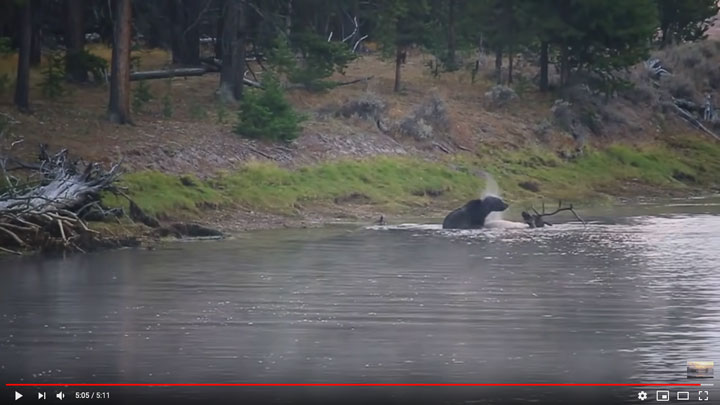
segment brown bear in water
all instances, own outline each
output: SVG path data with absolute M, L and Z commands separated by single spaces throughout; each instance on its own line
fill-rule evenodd
M 508 208 L 508 205 L 499 198 L 491 196 L 482 199 L 478 199 L 470 201 L 462 207 L 455 210 L 446 216 L 443 222 L 443 229 L 475 229 L 482 228 L 485 224 L 486 217 L 493 211 L 500 212 Z

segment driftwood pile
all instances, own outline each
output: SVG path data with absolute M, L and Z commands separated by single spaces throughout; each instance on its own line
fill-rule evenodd
M 10 156 L 8 150 L 0 149 L 0 253 L 20 254 L 24 251 L 33 250 L 48 252 L 83 252 L 94 249 L 137 245 L 141 242 L 135 237 L 125 238 L 107 237 L 88 227 L 88 221 L 117 220 L 126 214 L 122 208 L 106 208 L 101 201 L 101 192 L 109 192 L 129 200 L 128 218 L 137 223 L 141 223 L 152 229 L 146 235 L 150 237 L 165 237 L 222 238 L 222 232 L 200 225 L 189 223 L 174 223 L 164 226 L 155 218 L 145 213 L 115 182 L 121 174 L 120 164 L 112 165 L 108 171 L 95 163 L 86 163 L 80 160 L 70 160 L 67 148 L 53 154 L 48 152 L 48 145 L 42 144 L 37 163 L 27 163 Z M 14 176 L 19 172 L 23 176 Z
M 97 164 L 69 160 L 67 148 L 53 154 L 48 153 L 47 145 L 41 145 L 37 163 L 29 164 L 0 154 L 0 251 L 18 254 L 23 250 L 62 251 L 83 251 L 87 248 L 106 245 L 107 241 L 102 238 L 100 234 L 87 226 L 86 220 L 122 215 L 122 209 L 106 209 L 100 203 L 100 192 L 113 189 L 113 182 L 120 176 L 119 164 L 113 166 L 107 171 Z M 12 175 L 15 171 L 26 173 L 22 180 Z
M 548 222 L 544 217 L 552 216 L 564 211 L 568 211 L 572 213 L 578 221 L 585 225 L 586 223 L 577 213 L 574 209 L 572 203 L 568 206 L 563 206 L 562 201 L 559 201 L 557 209 L 551 212 L 546 212 L 544 201 L 542 205 L 542 212 L 538 212 L 534 207 L 531 206 L 532 214 L 526 211 L 522 212 L 523 221 L 528 224 L 530 228 L 540 228 L 546 226 L 552 226 L 552 223 Z

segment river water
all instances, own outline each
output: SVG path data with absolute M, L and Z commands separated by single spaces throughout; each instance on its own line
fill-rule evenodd
M 443 231 L 436 225 L 407 224 L 383 227 L 335 226 L 318 229 L 251 232 L 225 241 L 173 243 L 154 250 L 122 250 L 55 258 L 0 258 L 0 381 L 4 383 L 686 383 L 686 360 L 720 360 L 720 199 L 709 198 L 613 207 L 585 214 L 589 225 L 568 222 L 542 229 Z M 418 397 L 469 403 L 595 398 L 605 395 L 633 404 L 640 388 L 459 388 L 377 387 L 355 389 L 352 395 L 405 400 Z M 250 394 L 278 400 L 333 398 L 350 393 L 344 388 L 192 388 L 121 391 L 116 395 L 173 398 L 205 398 L 212 393 L 226 395 Z

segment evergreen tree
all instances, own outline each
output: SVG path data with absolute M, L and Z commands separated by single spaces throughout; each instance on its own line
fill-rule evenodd
M 691 41 L 704 38 L 705 33 L 710 26 L 713 18 L 718 14 L 718 2 L 715 0 L 656 0 L 659 17 L 661 42 L 663 46 L 674 42 Z
M 395 64 L 395 76 L 394 91 L 399 93 L 401 80 L 401 66 L 405 63 L 408 47 L 414 44 L 421 44 L 425 42 L 429 24 L 429 9 L 427 0 L 386 0 L 378 2 L 376 11 L 377 15 L 376 28 L 374 35 L 376 41 L 380 44 L 383 56 L 390 59 L 394 54 Z
M 590 70 L 604 74 L 635 64 L 647 56 L 652 38 L 657 26 L 657 13 L 652 0 L 617 1 L 611 0 L 584 0 L 574 7 L 568 22 L 575 34 L 567 42 L 570 67 Z

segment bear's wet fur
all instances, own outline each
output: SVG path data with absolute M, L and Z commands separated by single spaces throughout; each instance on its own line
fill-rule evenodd
M 498 197 L 490 196 L 483 199 L 476 199 L 470 201 L 462 207 L 455 210 L 446 216 L 443 222 L 443 229 L 478 229 L 484 226 L 486 217 L 492 212 L 501 212 L 508 208 L 508 205 Z

